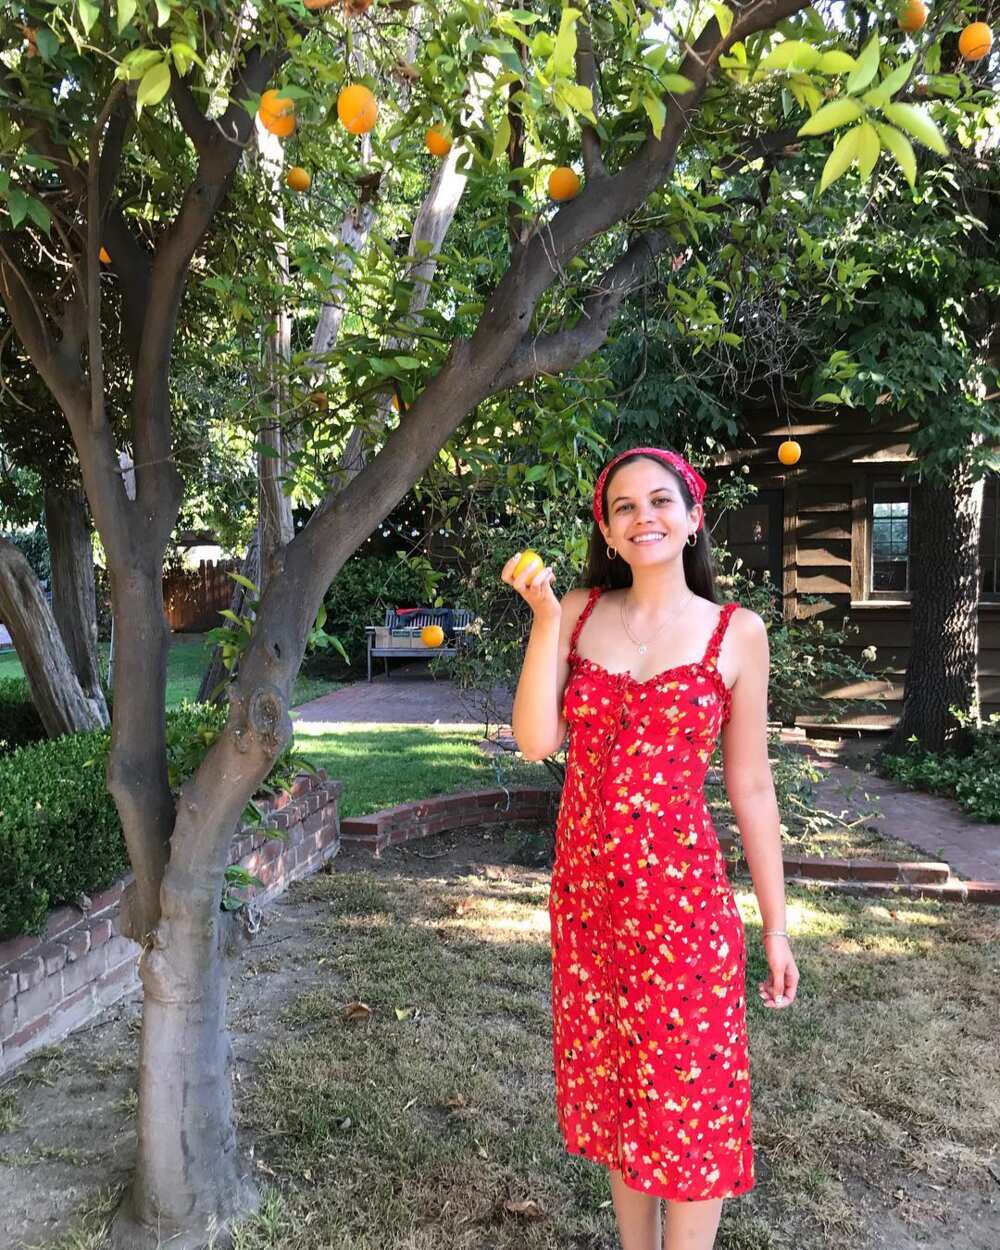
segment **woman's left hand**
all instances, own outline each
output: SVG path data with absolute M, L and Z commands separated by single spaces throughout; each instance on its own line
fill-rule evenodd
M 770 983 L 763 981 L 759 983 L 761 999 L 766 1007 L 775 1008 L 787 1007 L 794 1001 L 799 977 L 798 971 L 792 954 L 788 938 L 780 935 L 772 935 L 763 939 L 771 976 Z

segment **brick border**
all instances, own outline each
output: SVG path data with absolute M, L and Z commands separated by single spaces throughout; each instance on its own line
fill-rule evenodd
M 555 822 L 562 791 L 540 787 L 514 786 L 507 791 L 500 789 L 460 792 L 400 805 L 340 822 L 343 842 L 366 847 L 378 857 L 388 847 L 439 832 L 469 826 L 486 826 L 508 821 Z M 811 884 L 854 895 L 919 897 L 1000 905 L 1000 881 L 967 881 L 954 877 L 950 865 L 942 861 L 889 861 L 784 855 L 785 881 L 796 884 Z M 718 835 L 721 849 L 729 861 L 740 852 L 739 840 L 729 832 Z
M 85 912 L 76 907 L 59 907 L 50 913 L 44 934 L 21 936 L 0 944 L 0 1076 L 12 1069 L 38 1049 L 59 1040 L 141 985 L 137 971 L 140 946 L 118 933 L 117 920 L 122 893 L 133 878 L 131 873 L 92 898 Z M 341 848 L 339 806 L 343 783 L 329 780 L 322 769 L 318 774 L 299 774 L 289 791 L 255 802 L 261 813 L 260 826 L 242 826 L 234 837 L 229 859 L 259 878 L 263 885 L 247 890 L 248 899 L 259 905 L 279 895 L 294 880 L 314 873 Z M 282 834 L 280 838 L 268 835 L 268 829 Z

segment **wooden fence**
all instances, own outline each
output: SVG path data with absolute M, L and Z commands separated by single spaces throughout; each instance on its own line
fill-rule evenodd
M 231 571 L 240 571 L 240 562 L 233 560 L 217 561 L 201 561 L 197 570 L 173 570 L 164 577 L 163 586 L 165 613 L 172 632 L 202 632 L 225 623 L 218 613 L 229 606 L 236 583 L 227 575 Z

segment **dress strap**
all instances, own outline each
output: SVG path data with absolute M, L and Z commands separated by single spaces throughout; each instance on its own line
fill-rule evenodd
M 603 590 L 600 586 L 591 587 L 587 602 L 580 614 L 574 628 L 571 638 L 568 658 L 572 659 L 576 654 L 577 642 L 582 628 Z
M 719 619 L 708 644 L 702 663 L 707 666 L 714 667 L 719 653 L 726 630 L 734 612 L 741 604 L 734 602 L 723 604 L 721 609 Z

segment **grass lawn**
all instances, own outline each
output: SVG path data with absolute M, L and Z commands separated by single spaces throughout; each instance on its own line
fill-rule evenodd
M 264 925 L 232 985 L 231 1006 L 238 1129 L 264 1194 L 260 1211 L 237 1229 L 235 1250 L 618 1250 L 606 1170 L 565 1151 L 555 1122 L 552 1085 L 547 874 L 511 863 L 508 830 L 444 834 L 374 856 L 346 847 L 328 872 L 297 884 L 264 915 Z M 756 901 L 746 881 L 733 881 L 748 940 L 748 995 L 757 1185 L 725 1206 L 716 1250 L 985 1250 L 997 1244 L 996 1151 L 1000 1109 L 1000 1069 L 995 1042 L 995 978 L 1000 956 L 1000 927 L 995 909 L 924 901 L 850 899 L 789 886 L 788 916 L 801 977 L 797 1001 L 786 1011 L 766 1011 L 753 988 L 766 974 Z M 105 1221 L 118 1196 L 134 1112 L 139 1004 L 131 1003 L 96 1031 L 84 1030 L 30 1063 L 5 1091 L 8 1145 L 0 1157 L 0 1201 L 47 1235 L 18 1243 L 61 1250 L 106 1250 Z
M 209 646 L 202 635 L 175 634 L 168 657 L 166 701 L 168 707 L 176 706 L 186 699 L 191 701 L 195 699 L 209 655 Z M 338 683 L 307 678 L 300 675 L 293 690 L 293 707 L 340 687 Z M 0 678 L 23 677 L 23 670 L 14 650 L 0 652 Z M 106 675 L 109 650 L 109 643 L 99 643 L 99 649 L 102 671 Z

